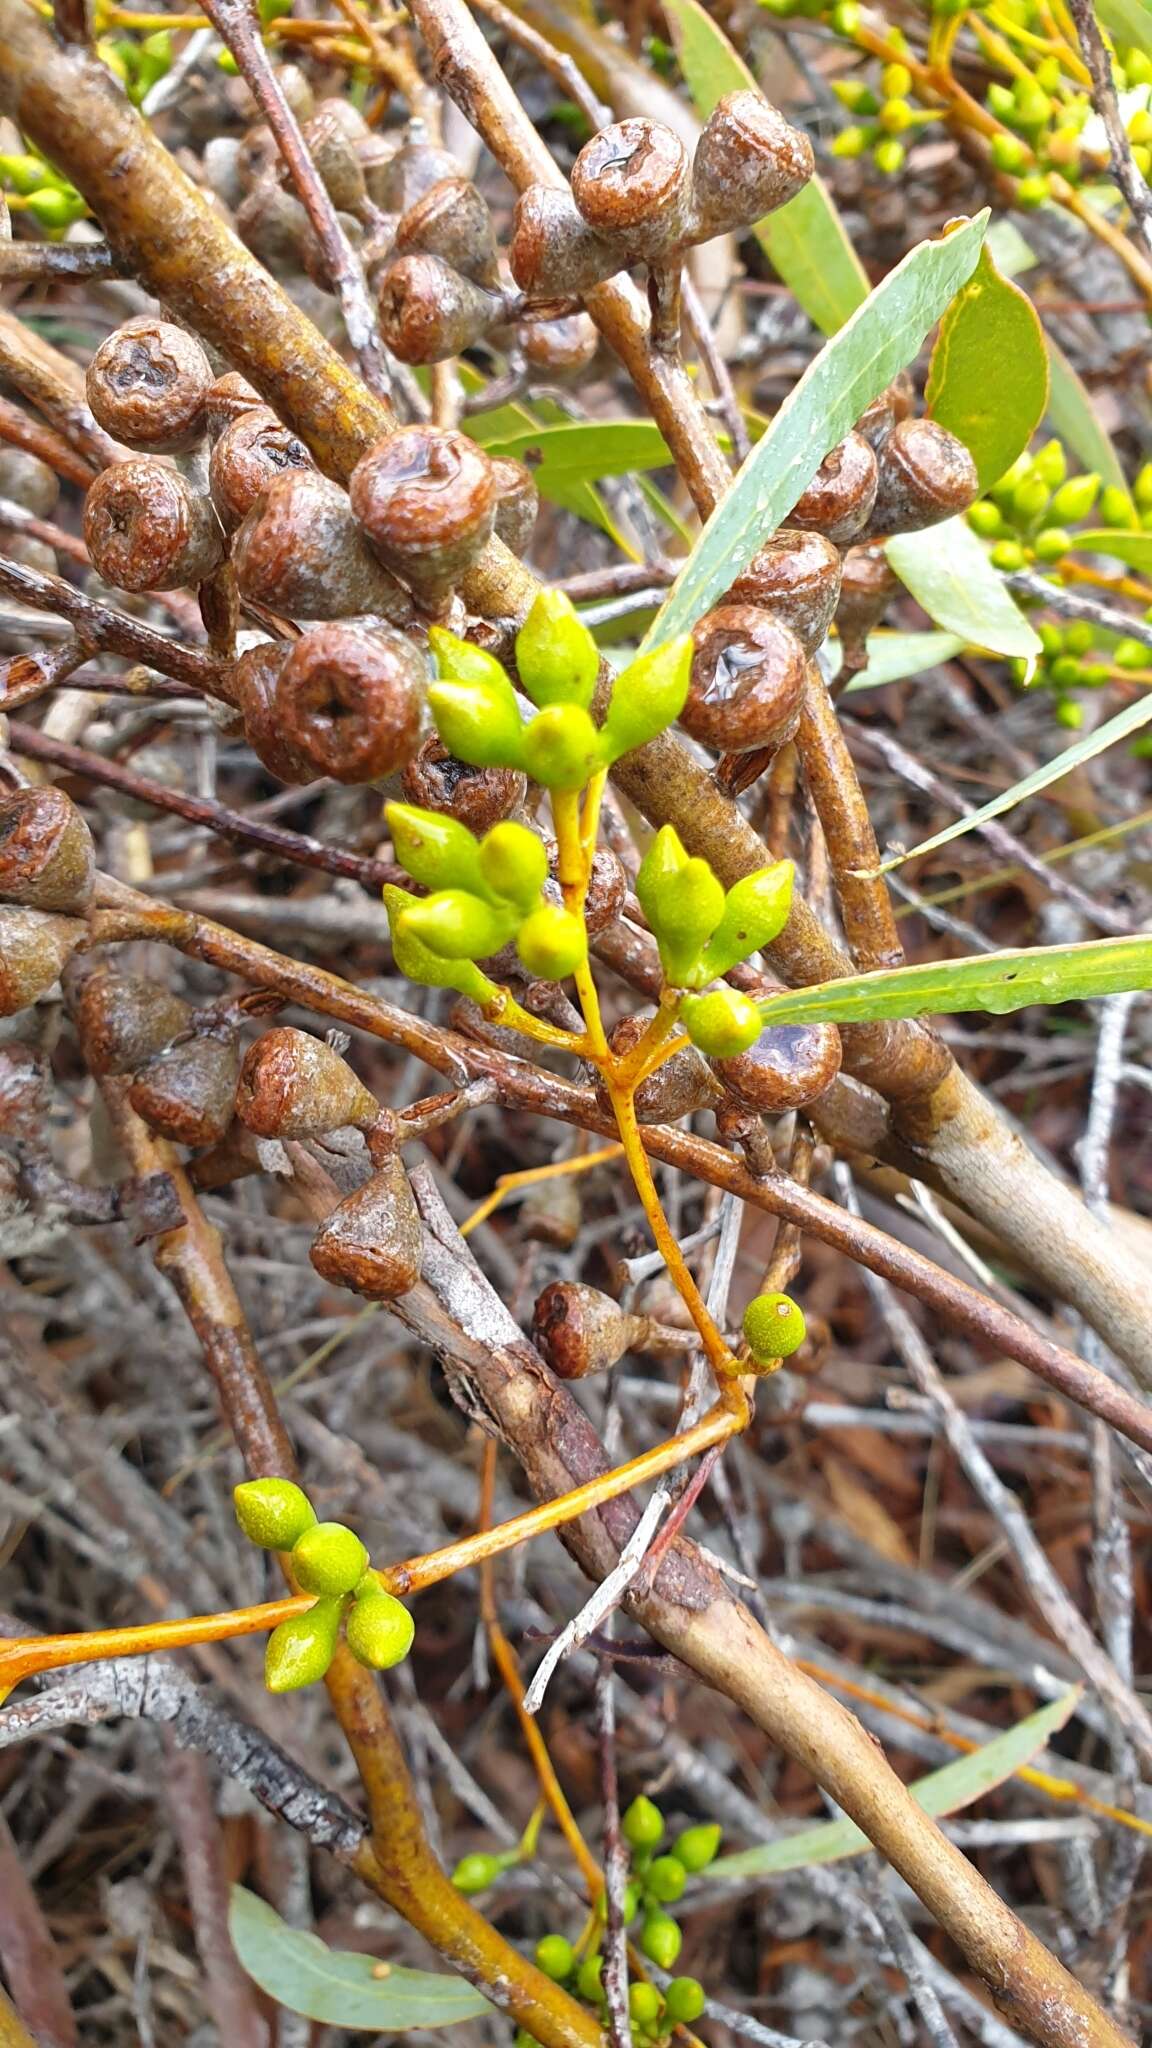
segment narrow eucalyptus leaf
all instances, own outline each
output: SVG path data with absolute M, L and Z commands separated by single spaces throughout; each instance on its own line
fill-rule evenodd
M 767 1025 L 813 1022 L 841 1023 L 979 1011 L 1002 1014 L 1032 1005 L 1087 999 L 1152 988 L 1152 938 L 1144 935 L 1054 947 L 1021 949 L 869 973 L 765 998 L 758 1006 Z
M 374 1975 L 381 1967 L 370 1954 L 333 1950 L 312 1933 L 290 1927 L 271 1906 L 243 1887 L 233 1886 L 228 1928 L 239 1962 L 262 1991 L 282 2007 L 326 2025 L 357 2030 L 400 2033 L 417 2028 L 438 2028 L 485 2017 L 494 2011 L 489 2002 L 462 1978 L 393 1965 L 385 1976 Z

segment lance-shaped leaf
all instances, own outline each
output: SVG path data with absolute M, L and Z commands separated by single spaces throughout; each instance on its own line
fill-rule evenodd
M 1042 650 L 1039 637 L 1018 608 L 999 573 L 992 566 L 986 550 L 963 518 L 955 518 L 938 527 L 894 537 L 886 543 L 887 558 L 905 585 L 937 625 L 974 646 L 1007 656 L 1034 656 Z
M 312 1933 L 289 1926 L 270 1905 L 242 1887 L 233 1886 L 228 1930 L 238 1959 L 251 1978 L 277 2005 L 328 2026 L 371 2032 L 404 2033 L 417 2028 L 436 2029 L 494 2014 L 490 2003 L 461 1977 L 380 1964 L 369 1954 L 333 1950 Z
M 1032 1005 L 1090 999 L 1152 988 L 1152 937 L 1144 935 L 1052 947 L 1022 949 L 868 973 L 765 998 L 758 1004 L 766 1025 L 812 1022 L 843 1023 L 979 1011 L 1002 1014 Z

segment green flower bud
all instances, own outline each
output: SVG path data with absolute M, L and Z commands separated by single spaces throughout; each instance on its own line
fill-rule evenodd
M 624 1923 L 627 1927 L 635 1917 L 639 1909 L 641 1894 L 639 1884 L 630 1881 L 625 1888 L 622 1910 Z
M 445 680 L 430 685 L 427 696 L 440 739 L 452 754 L 474 766 L 520 767 L 525 733 L 512 687 L 503 677 L 503 687 L 487 683 Z
M 1124 69 L 1129 86 L 1152 83 L 1152 56 L 1140 49 L 1134 47 L 1126 53 Z
M 1068 624 L 1063 630 L 1063 646 L 1070 652 L 1077 655 L 1086 654 L 1094 644 L 1095 629 L 1089 621 L 1079 620 Z
M 575 791 L 583 787 L 604 761 L 599 733 L 587 711 L 574 704 L 556 704 L 541 711 L 524 730 L 519 764 L 534 779 L 550 790 Z
M 966 516 L 970 528 L 981 537 L 990 539 L 1003 534 L 1005 527 L 1004 518 L 995 504 L 990 499 L 982 499 L 977 501 L 970 507 Z
M 725 906 L 725 891 L 707 861 L 693 856 L 681 867 L 663 877 L 658 885 L 651 922 L 657 938 L 665 977 L 671 984 L 683 984 L 692 979 L 700 951 L 723 917 Z
M 349 1649 L 361 1664 L 370 1669 L 383 1671 L 393 1668 L 408 1656 L 414 1639 L 415 1625 L 409 1610 L 382 1587 L 373 1575 L 367 1575 L 357 1584 L 355 1601 L 347 1620 L 345 1634 Z
M 1020 482 L 1013 490 L 1011 509 L 1017 524 L 1027 526 L 1038 518 L 1047 508 L 1050 495 L 1049 489 L 1041 478 L 1033 476 Z
M 1064 646 L 1064 636 L 1060 627 L 1052 622 L 1043 622 L 1037 629 L 1044 654 L 1048 659 L 1059 655 Z
M 473 891 L 482 890 L 478 841 L 464 825 L 446 814 L 398 802 L 385 804 L 385 818 L 391 835 L 395 857 L 412 878 L 431 891 L 454 887 Z
M 341 1596 L 352 1592 L 364 1574 L 368 1561 L 368 1553 L 360 1538 L 344 1525 L 334 1522 L 315 1523 L 301 1534 L 292 1550 L 292 1570 L 302 1590 L 326 1596 Z
M 403 932 L 415 936 L 429 950 L 447 960 L 474 959 L 494 954 L 508 941 L 515 928 L 515 916 L 464 890 L 448 888 L 422 901 L 415 901 L 403 912 L 400 922 Z
M 1132 741 L 1127 750 L 1130 757 L 1140 759 L 1152 758 L 1152 735 L 1145 734 Z
M 996 542 L 990 551 L 990 558 L 994 567 L 1006 574 L 1023 569 L 1027 561 L 1024 550 L 1019 542 L 1009 539 Z
M 874 115 L 878 110 L 879 102 L 875 94 L 865 81 L 857 78 L 832 80 L 832 91 L 839 102 L 852 114 Z
M 1141 511 L 1152 509 L 1152 461 L 1143 465 L 1135 477 L 1132 488 L 1132 494 Z
M 633 1849 L 652 1849 L 658 1844 L 664 1833 L 664 1818 L 660 1809 L 644 1795 L 637 1795 L 627 1808 L 621 1818 L 621 1831 L 624 1838 Z
M 649 1896 L 662 1904 L 674 1903 L 682 1897 L 686 1882 L 686 1872 L 683 1864 L 673 1855 L 665 1855 L 655 1859 L 647 1871 L 645 1879 L 645 1890 Z
M 892 98 L 885 101 L 881 107 L 878 118 L 880 128 L 888 135 L 899 135 L 904 133 L 915 124 L 915 113 L 909 101 L 904 98 Z
M 682 635 L 638 657 L 617 676 L 602 731 L 602 740 L 606 758 L 611 761 L 646 743 L 675 722 L 684 708 L 689 689 L 694 645 L 691 635 Z
M 34 193 L 28 198 L 27 207 L 42 227 L 52 231 L 62 230 L 84 215 L 87 209 L 83 200 L 55 187 L 46 187 Z
M 700 1824 L 682 1832 L 675 1842 L 673 1853 L 689 1873 L 696 1874 L 707 1868 L 715 1858 L 719 1849 L 722 1831 L 719 1824 Z
M 902 63 L 889 63 L 881 70 L 880 79 L 882 91 L 887 98 L 906 96 L 910 92 L 912 83 L 911 71 Z
M 1037 86 L 1050 93 L 1058 90 L 1062 82 L 1062 72 L 1059 58 L 1053 55 L 1041 60 L 1036 67 L 1034 75 Z
M 1077 686 L 1083 680 L 1083 666 L 1079 659 L 1069 654 L 1063 654 L 1050 664 L 1049 677 L 1053 685 L 1059 688 L 1069 688 Z
M 849 125 L 840 131 L 833 139 L 830 145 L 830 154 L 837 158 L 848 160 L 857 159 L 863 155 L 873 138 L 874 131 L 859 125 Z
M 726 893 L 722 917 L 699 960 L 698 977 L 701 985 L 728 972 L 731 968 L 771 943 L 782 931 L 790 914 L 795 872 L 792 862 L 783 860 L 740 879 Z
M 344 1602 L 340 1597 L 319 1599 L 307 1612 L 292 1617 L 276 1626 L 268 1640 L 265 1661 L 265 1685 L 271 1693 L 282 1693 L 315 1683 L 325 1675 L 335 1651 Z
M 266 26 L 287 15 L 291 14 L 294 0 L 260 0 L 260 20 Z
M 644 857 L 636 878 L 635 888 L 638 899 L 650 924 L 655 924 L 662 891 L 668 879 L 687 864 L 688 856 L 674 827 L 665 824 L 656 834 Z
M 489 1888 L 496 1880 L 505 1866 L 501 1859 L 491 1854 L 476 1852 L 462 1858 L 453 1871 L 451 1880 L 455 1887 L 466 1896 L 476 1895 Z
M 541 2048 L 537 2038 L 531 2035 L 526 2029 L 517 2028 L 513 2041 L 513 2048 Z
M 494 894 L 526 909 L 535 904 L 548 874 L 548 856 L 543 843 L 530 829 L 513 821 L 503 821 L 489 830 L 479 849 L 479 869 L 484 885 Z
M 675 2024 L 691 2024 L 702 2015 L 706 2002 L 705 1992 L 701 1984 L 694 1978 L 685 1976 L 675 1978 L 667 1985 L 665 1993 L 665 2017 Z
M 654 1985 L 639 1980 L 629 1987 L 629 2011 L 631 2019 L 640 2027 L 651 2028 L 660 2017 L 663 2003 L 660 1993 Z
M 1050 124 L 1055 110 L 1051 98 L 1031 79 L 1019 79 L 1013 90 L 1016 106 L 1016 122 L 1023 130 L 1036 132 Z
M 554 1982 L 564 1983 L 573 1971 L 576 1959 L 573 1945 L 559 1934 L 551 1934 L 542 1938 L 537 1944 L 535 1951 L 535 1960 L 539 1969 Z
M 271 1477 L 241 1483 L 234 1488 L 233 1497 L 235 1515 L 242 1532 L 249 1541 L 265 1549 L 289 1551 L 305 1531 L 316 1523 L 315 1512 L 302 1489 L 290 1480 Z
M 994 82 L 989 86 L 986 96 L 986 103 L 990 111 L 1001 120 L 1015 124 L 1018 114 L 1017 103 L 1011 90 L 998 82 Z
M 1126 490 L 1118 486 L 1106 486 L 1100 496 L 1099 515 L 1103 525 L 1115 528 L 1129 529 L 1139 524 L 1132 496 Z
M 216 66 L 227 75 L 234 76 L 239 76 L 239 64 L 231 51 L 225 48 L 219 51 L 215 59 Z
M 1131 154 L 1134 165 L 1140 174 L 1147 182 L 1152 171 L 1152 150 L 1145 141 L 1132 145 Z
M 1075 525 L 1087 518 L 1095 503 L 1101 484 L 1101 477 L 1095 473 L 1082 473 L 1070 478 L 1055 491 L 1049 509 L 1049 517 L 1059 525 Z
M 1117 644 L 1113 652 L 1113 661 L 1116 666 L 1125 670 L 1137 670 L 1152 666 L 1152 648 L 1133 638 L 1123 638 Z
M 442 680 L 473 684 L 507 693 L 515 704 L 515 693 L 506 671 L 497 658 L 472 642 L 463 639 L 441 626 L 432 625 L 428 633 L 429 643 L 435 656 L 439 675 Z
M 42 158 L 32 154 L 10 153 L 0 153 L 0 183 L 6 189 L 22 196 L 27 196 L 42 189 L 51 180 L 48 167 Z
M 385 885 L 382 893 L 388 917 L 394 961 L 399 972 L 407 979 L 419 985 L 452 988 L 483 1007 L 500 994 L 495 985 L 470 959 L 446 960 L 426 946 L 416 932 L 405 928 L 404 919 L 407 911 L 417 906 L 421 900 L 393 885 Z
M 1111 671 L 1107 665 L 1099 663 L 1086 663 L 1082 670 L 1081 682 L 1083 687 L 1095 688 L 1102 687 L 1111 680 Z
M 1075 700 L 1065 699 L 1057 704 L 1055 710 L 1056 722 L 1062 727 L 1075 730 L 1082 727 L 1084 720 L 1083 706 Z
M 861 9 L 855 0 L 838 0 L 831 13 L 831 25 L 835 33 L 848 40 L 853 40 L 859 32 L 862 19 Z
M 542 590 L 537 596 L 516 639 L 516 663 L 525 692 L 539 708 L 570 703 L 586 711 L 592 703 L 601 658 L 593 636 L 580 619 L 570 599 L 560 590 Z
M 582 964 L 587 954 L 587 936 L 583 921 L 573 913 L 556 905 L 545 903 L 524 920 L 517 935 L 517 950 L 521 961 L 528 973 L 542 980 L 562 981 Z
M 1059 526 L 1051 526 L 1043 529 L 1036 537 L 1034 544 L 1034 551 L 1039 561 L 1053 561 L 1059 559 L 1068 552 L 1072 544 L 1072 537 L 1066 528 Z
M 680 1017 L 693 1044 L 709 1058 L 731 1058 L 748 1049 L 758 1038 L 763 1027 L 763 1020 L 757 1006 L 745 995 L 727 986 L 704 994 L 687 996 L 681 1002 Z
M 639 1945 L 642 1953 L 661 1968 L 667 1970 L 673 1967 L 679 1955 L 682 1944 L 682 1932 L 676 1921 L 667 1915 L 653 1914 L 646 1919 L 641 1935 Z
M 991 140 L 991 154 L 994 165 L 1003 172 L 1012 173 L 1018 172 L 1026 162 L 1027 156 L 1026 146 L 1018 136 L 998 132 Z
M 883 175 L 894 176 L 902 169 L 906 160 L 906 151 L 903 145 L 893 137 L 886 136 L 875 144 L 873 151 L 873 160 L 877 168 Z
M 1046 203 L 1049 197 L 1049 188 L 1047 176 L 1041 173 L 1033 173 L 1019 180 L 1016 189 L 1015 198 L 1018 206 L 1028 209 L 1035 209 Z
M 603 1960 L 599 1955 L 586 1958 L 581 1964 L 577 1977 L 577 1989 L 580 1997 L 591 2003 L 597 2003 L 602 1996 L 602 1983 Z
M 753 1359 L 758 1365 L 773 1365 L 777 1360 L 791 1355 L 800 1348 L 806 1338 L 806 1324 L 802 1309 L 785 1293 L 765 1293 L 757 1296 L 748 1304 L 743 1317 L 743 1333 Z
M 172 37 L 168 30 L 161 30 L 146 37 L 141 43 L 137 79 L 137 85 L 143 97 L 147 90 L 170 70 L 174 53 Z

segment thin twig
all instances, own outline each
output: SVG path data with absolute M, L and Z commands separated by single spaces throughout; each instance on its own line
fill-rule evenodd
M 1131 145 L 1121 115 L 1112 74 L 1111 60 L 1103 40 L 1092 0 L 1067 0 L 1092 80 L 1092 103 L 1106 130 L 1110 147 L 1112 172 L 1132 216 L 1133 231 L 1148 257 L 1152 259 L 1152 193 L 1134 162 Z

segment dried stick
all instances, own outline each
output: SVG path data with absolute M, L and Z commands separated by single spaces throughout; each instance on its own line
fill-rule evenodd
M 1152 260 L 1152 195 L 1145 180 L 1134 163 L 1131 145 L 1121 116 L 1112 75 L 1111 59 L 1103 40 L 1092 0 L 1067 0 L 1092 81 L 1092 103 L 1106 130 L 1110 148 L 1112 173 L 1132 216 L 1133 231 L 1148 257 Z
M 95 421 L 87 405 L 83 372 L 67 357 L 9 313 L 0 310 L 0 374 L 30 401 L 79 455 L 99 470 L 126 453 Z
M 21 241 L 0 244 L 0 282 L 75 280 L 112 277 L 120 274 L 112 253 L 104 243 L 46 243 Z
M 76 455 L 67 440 L 45 424 L 30 417 L 8 399 L 0 395 L 0 441 L 22 448 L 43 460 L 61 476 L 85 489 L 94 479 L 96 470 Z
M 826 841 L 834 886 L 846 936 L 857 968 L 863 970 L 903 965 L 904 954 L 895 923 L 890 896 L 884 880 L 873 872 L 881 865 L 877 841 L 837 714 L 817 664 L 809 661 L 797 740 L 798 750 L 810 796 Z
M 60 577 L 35 571 L 0 555 L 0 593 L 67 619 L 90 646 L 153 667 L 207 695 L 227 699 L 224 681 L 230 665 L 160 634 L 133 617 L 118 612 L 86 596 Z
M 0 1897 L 4 1901 L 0 1921 L 0 1954 L 12 1992 L 35 2035 L 40 2048 L 78 2048 L 79 2036 L 62 1967 L 39 1903 L 29 1881 L 6 1819 L 0 1814 Z M 0 2044 L 3 2040 L 3 2009 L 0 2010 Z
M 207 2001 L 221 2041 L 233 2048 L 268 2048 L 269 2032 L 253 1983 L 238 1961 L 228 1933 L 229 1886 L 217 1816 L 214 1809 L 212 1776 L 203 1757 L 195 1752 L 182 1753 L 170 1748 L 165 1771 L 165 1793 L 172 1824 L 179 1845 L 198 1956 L 205 1975 Z

